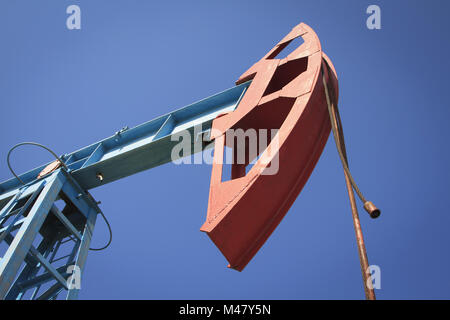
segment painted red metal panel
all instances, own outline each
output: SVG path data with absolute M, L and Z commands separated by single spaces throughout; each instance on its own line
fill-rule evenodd
M 214 120 L 211 135 L 215 140 L 215 148 L 207 216 L 201 230 L 207 233 L 229 262 L 229 267 L 241 271 L 245 267 L 281 221 L 302 189 L 313 170 L 324 148 L 331 128 L 321 74 L 324 72 L 337 97 L 338 87 L 336 74 L 330 60 L 322 52 L 320 42 L 314 31 L 308 26 L 302 23 L 297 26 L 270 51 L 239 78 L 238 84 L 252 79 L 252 82 L 236 110 Z M 226 138 L 230 128 L 247 130 L 251 128 L 256 129 L 279 129 L 276 137 L 262 153 L 249 172 L 245 174 L 245 166 L 253 159 L 246 159 L 246 164 L 233 164 L 231 181 L 222 181 L 222 167 L 224 148 L 228 142 Z M 275 57 L 296 37 L 302 37 L 305 42 L 281 60 Z M 279 166 L 276 174 L 264 174 L 274 164 L 277 154 Z M 323 59 L 329 64 L 333 73 L 329 75 L 322 67 Z

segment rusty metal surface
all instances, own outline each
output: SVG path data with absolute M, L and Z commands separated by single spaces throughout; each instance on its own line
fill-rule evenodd
M 376 299 L 374 290 L 372 286 L 372 282 L 368 259 L 360 221 L 354 192 L 348 170 L 343 170 L 344 172 L 347 190 L 351 207 L 352 217 L 356 238 L 359 258 L 362 275 L 365 294 L 367 300 L 374 300 Z M 325 90 L 326 90 L 328 107 L 330 108 L 329 112 L 336 141 L 339 153 L 342 153 L 345 162 L 342 166 L 348 166 L 348 162 L 343 132 L 338 115 L 337 102 L 337 98 L 332 94 L 330 95 L 327 86 L 332 73 L 334 73 L 334 68 L 328 60 L 325 58 L 323 79 Z M 364 206 L 369 213 L 376 214 L 376 211 L 380 212 L 371 202 L 367 201 Z M 331 68 L 330 73 L 327 71 L 326 64 Z
M 62 166 L 62 163 L 58 160 L 56 160 L 54 161 L 48 165 L 38 174 L 37 179 L 38 179 L 58 169 Z

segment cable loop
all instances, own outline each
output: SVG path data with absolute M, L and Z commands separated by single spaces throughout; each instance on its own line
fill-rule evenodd
M 68 172 L 68 168 L 66 164 L 49 148 L 41 144 L 34 142 L 23 142 L 13 146 L 9 151 L 7 157 L 7 164 L 9 169 L 14 176 L 24 185 L 25 185 L 24 181 L 15 173 L 10 164 L 10 156 L 12 151 L 17 148 L 24 145 L 32 145 L 40 147 L 50 152 L 61 164 Z M 94 251 L 100 251 L 106 249 L 111 244 L 112 240 L 112 229 L 109 223 L 109 222 L 103 212 L 100 209 L 100 213 L 103 218 L 108 228 L 110 236 L 109 239 L 108 243 L 104 246 L 100 248 L 89 248 L 89 250 Z

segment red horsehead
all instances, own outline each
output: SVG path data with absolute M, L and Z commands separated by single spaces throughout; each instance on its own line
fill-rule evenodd
M 324 88 L 321 78 L 323 73 L 337 100 L 338 86 L 336 73 L 330 60 L 322 51 L 319 39 L 314 31 L 306 24 L 300 23 L 260 60 L 240 77 L 237 84 L 252 80 L 250 86 L 235 110 L 214 120 L 210 138 L 215 139 L 215 147 L 207 215 L 206 221 L 201 228 L 213 241 L 229 262 L 229 267 L 241 271 L 245 267 L 281 221 L 309 178 L 324 148 L 331 128 Z M 274 137 L 268 137 L 269 145 L 261 154 L 251 169 L 246 173 L 245 166 L 254 160 L 249 154 L 249 146 L 245 145 L 246 151 L 245 164 L 233 163 L 231 180 L 222 182 L 222 165 L 225 146 L 234 148 L 233 139 L 228 139 L 227 135 L 230 129 L 269 129 L 279 129 Z M 284 58 L 276 59 L 277 55 L 293 40 L 301 36 L 305 42 Z M 276 160 L 278 167 L 269 174 L 268 171 Z M 329 75 L 325 64 L 329 65 Z

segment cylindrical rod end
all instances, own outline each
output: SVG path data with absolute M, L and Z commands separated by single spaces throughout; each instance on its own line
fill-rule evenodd
M 369 214 L 373 219 L 378 218 L 381 213 L 381 211 L 370 201 L 368 201 L 364 203 L 364 208 Z

